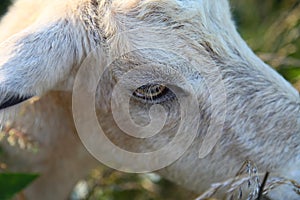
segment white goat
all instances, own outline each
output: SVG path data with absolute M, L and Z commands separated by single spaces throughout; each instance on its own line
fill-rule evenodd
M 111 140 L 119 146 L 131 152 L 148 152 L 163 146 L 173 138 L 181 115 L 174 93 L 158 80 L 165 80 L 171 82 L 179 88 L 184 87 L 182 81 L 170 68 L 179 72 L 192 87 L 198 104 L 197 123 L 199 130 L 193 125 L 178 134 L 186 134 L 193 129 L 198 131 L 194 142 L 181 158 L 169 166 L 159 171 L 163 176 L 199 193 L 204 191 L 214 182 L 218 182 L 234 176 L 241 164 L 248 159 L 253 160 L 262 172 L 268 171 L 272 174 L 300 180 L 300 141 L 299 94 L 293 87 L 272 69 L 255 56 L 238 34 L 232 21 L 227 0 L 50 0 L 17 0 L 0 23 L 0 103 L 5 120 L 10 121 L 13 127 L 23 132 L 39 144 L 39 152 L 35 154 L 4 145 L 8 164 L 11 170 L 38 172 L 43 175 L 24 192 L 28 199 L 64 199 L 79 178 L 85 175 L 97 162 L 86 150 L 77 136 L 72 115 L 72 88 L 76 74 L 86 57 L 96 48 L 100 49 L 98 66 L 103 69 L 112 56 L 121 55 L 113 64 L 113 70 L 107 71 L 97 91 L 96 106 L 98 117 Z M 136 66 L 146 66 L 140 74 L 122 81 L 124 85 L 131 85 L 134 80 L 144 87 L 131 88 L 130 113 L 136 124 L 149 124 L 149 107 L 154 104 L 161 104 L 168 113 L 165 126 L 157 136 L 141 140 L 135 139 L 125 136 L 112 119 L 110 99 L 110 92 L 118 80 L 125 76 L 125 72 Z M 199 149 L 209 130 L 221 136 L 214 147 L 205 158 L 199 158 Z M 269 194 L 272 199 L 300 199 L 293 191 L 284 186 Z M 34 96 L 41 96 L 38 100 L 28 101 L 21 105 L 7 108 Z M 226 113 L 223 127 L 214 117 Z M 113 154 L 117 160 L 126 162 L 126 158 Z M 227 103 L 224 107 L 224 92 Z M 223 85 L 220 90 L 220 79 Z

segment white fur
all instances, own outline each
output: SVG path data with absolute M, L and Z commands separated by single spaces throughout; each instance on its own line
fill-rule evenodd
M 78 178 L 84 175 L 96 163 L 86 151 L 78 140 L 72 119 L 70 95 L 75 74 L 85 57 L 98 45 L 103 49 L 103 64 L 109 61 L 108 51 L 113 56 L 150 46 L 156 49 L 167 49 L 171 52 L 176 52 L 192 63 L 195 67 L 181 65 L 176 56 L 169 54 L 162 54 L 159 50 L 147 51 L 141 50 L 129 55 L 127 60 L 118 62 L 113 81 L 118 79 L 131 64 L 148 64 L 153 66 L 153 74 L 136 78 L 147 83 L 160 74 L 166 74 L 167 70 L 159 71 L 154 66 L 172 63 L 173 67 L 184 75 L 193 87 L 199 100 L 201 117 L 199 135 L 194 143 L 184 156 L 170 166 L 159 172 L 166 177 L 196 192 L 203 192 L 214 182 L 218 182 L 234 176 L 243 162 L 248 159 L 253 160 L 262 172 L 269 171 L 274 174 L 300 180 L 299 173 L 299 155 L 300 151 L 299 94 L 290 84 L 257 57 L 240 37 L 231 19 L 228 2 L 224 0 L 126 0 L 122 1 L 116 0 L 62 0 L 17 0 L 0 24 L 0 103 L 10 93 L 21 95 L 43 95 L 38 102 L 4 110 L 8 112 L 14 110 L 18 113 L 25 107 L 26 114 L 8 117 L 18 127 L 25 127 L 27 133 L 41 144 L 41 149 L 37 156 L 5 147 L 12 159 L 8 163 L 18 163 L 14 170 L 37 171 L 43 173 L 42 177 L 24 192 L 31 199 L 58 199 L 65 198 L 69 190 Z M 198 158 L 199 144 L 209 125 L 209 117 L 212 112 L 223 113 L 223 109 L 215 107 L 210 111 L 210 96 L 201 75 L 213 70 L 219 70 L 224 82 L 227 95 L 226 120 L 221 138 L 211 153 L 203 159 Z M 179 116 L 178 109 L 170 110 L 171 114 L 167 125 L 162 134 L 156 138 L 143 143 L 120 136 L 119 130 L 111 124 L 110 119 L 106 111 L 110 109 L 106 92 L 97 94 L 99 104 L 98 111 L 111 137 L 115 142 L 132 150 L 147 151 L 165 144 L 172 132 Z M 132 116 L 141 123 L 147 122 L 148 116 L 144 105 L 137 103 L 132 105 Z M 224 91 L 219 90 L 217 77 L 208 75 L 206 79 L 212 87 L 209 92 L 215 96 L 222 95 Z M 299 199 L 293 192 L 283 188 L 274 192 L 273 199 L 282 199 L 277 195 L 284 194 L 286 199 Z M 222 99 L 214 99 L 219 106 L 223 103 Z M 103 89 L 111 90 L 111 84 L 106 84 Z M 168 102 L 166 106 L 173 107 L 172 102 Z M 65 90 L 56 93 L 52 90 Z M 195 71 L 201 73 L 195 77 Z M 211 127 L 218 126 L 212 122 Z M 168 77 L 177 81 L 176 77 Z

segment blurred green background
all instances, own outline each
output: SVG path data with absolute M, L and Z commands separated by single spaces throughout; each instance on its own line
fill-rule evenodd
M 256 54 L 273 67 L 287 79 L 294 84 L 297 89 L 300 89 L 299 85 L 300 71 L 299 73 L 300 61 L 300 0 L 265 0 L 261 1 L 257 0 L 231 0 L 233 14 L 239 31 L 243 37 Z
M 242 36 L 258 56 L 277 70 L 299 90 L 300 88 L 300 0 L 230 0 L 234 19 Z M 71 199 L 89 199 L 112 200 L 127 200 L 174 199 L 192 199 L 195 195 L 153 174 L 143 175 L 126 174 L 119 172 L 101 166 L 94 170 L 85 180 L 81 180 L 77 186 L 76 192 L 71 195 Z M 4 14 L 10 2 L 9 0 L 1 0 L 0 7 L 0 15 Z

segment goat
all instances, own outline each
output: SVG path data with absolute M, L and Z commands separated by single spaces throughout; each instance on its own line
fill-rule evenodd
M 80 139 L 86 144 L 91 144 L 96 138 L 86 136 L 87 132 L 78 122 L 94 131 L 94 127 L 89 125 L 90 119 L 86 112 L 91 112 L 90 105 L 94 103 L 99 122 L 108 138 L 119 147 L 129 152 L 140 152 L 146 154 L 162 148 L 179 135 L 178 147 L 166 152 L 176 154 L 170 161 L 167 153 L 144 163 L 139 160 L 135 161 L 113 151 L 101 152 L 108 160 L 108 165 L 126 171 L 144 172 L 154 170 L 171 180 L 199 193 L 205 191 L 212 183 L 221 181 L 234 176 L 241 164 L 248 159 L 253 160 L 261 171 L 268 171 L 272 174 L 294 179 L 300 181 L 300 149 L 299 94 L 289 83 L 257 57 L 246 44 L 237 32 L 231 16 L 227 0 L 51 0 L 17 0 L 3 18 L 0 25 L 0 103 L 2 110 L 2 124 L 5 130 L 14 127 L 39 144 L 39 151 L 35 154 L 2 144 L 11 170 L 40 173 L 41 177 L 23 192 L 28 199 L 65 199 L 77 180 L 99 163 L 87 150 L 95 154 L 94 150 L 107 144 L 85 148 Z M 122 111 L 123 105 L 130 110 L 131 121 L 141 126 L 133 126 L 141 135 L 145 132 L 137 130 L 144 125 L 155 132 L 160 125 L 149 128 L 149 124 L 164 122 L 159 134 L 135 138 L 122 134 L 129 131 L 136 132 L 128 125 L 128 120 L 121 118 L 119 122 L 125 121 L 123 129 L 115 123 L 113 110 Z M 281 187 L 269 193 L 272 199 L 300 199 L 293 191 L 285 187 Z M 89 66 L 83 79 L 77 78 L 83 66 Z M 94 102 L 83 92 L 96 91 Z M 180 124 L 184 117 L 191 116 L 182 129 Z M 163 166 L 155 166 L 165 160 L 169 161 Z M 192 101 L 184 101 L 186 96 L 192 96 Z M 122 89 L 112 92 L 118 84 Z M 182 111 L 180 105 L 184 103 L 186 111 Z M 157 115 L 163 110 L 167 115 Z M 131 97 L 125 101 L 122 95 Z M 82 83 L 86 88 L 81 88 Z M 95 83 L 99 84 L 95 89 Z

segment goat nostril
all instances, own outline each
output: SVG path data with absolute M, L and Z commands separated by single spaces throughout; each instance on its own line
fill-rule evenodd
M 3 102 L 0 103 L 0 110 L 3 109 L 16 105 L 33 97 L 34 96 L 26 96 L 14 95 L 10 95 L 10 96 L 4 99 Z

